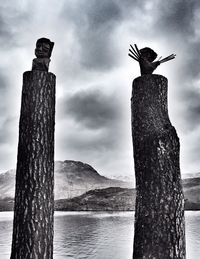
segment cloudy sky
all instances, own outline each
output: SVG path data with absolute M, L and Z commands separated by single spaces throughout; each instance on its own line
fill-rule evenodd
M 151 47 L 161 56 L 166 56 L 173 53 L 177 54 L 176 59 L 158 67 L 157 72 L 167 77 L 169 81 L 169 112 L 172 123 L 176 128 L 181 141 L 181 164 L 182 174 L 200 172 L 200 54 L 200 2 L 196 0 L 175 0 L 171 1 L 153 0 L 146 1 L 132 0 L 47 0 L 0 1 L 0 158 L 0 172 L 16 167 L 18 130 L 23 72 L 31 69 L 31 64 L 34 57 L 35 41 L 41 37 L 46 37 L 55 42 L 50 69 L 57 77 L 56 137 L 56 160 L 63 160 L 70 159 L 82 161 L 90 164 L 102 174 L 109 176 L 128 175 L 133 174 L 134 168 L 132 149 L 130 110 L 131 85 L 133 79 L 139 75 L 139 65 L 127 56 L 129 43 L 137 43 L 140 48 L 147 46 Z

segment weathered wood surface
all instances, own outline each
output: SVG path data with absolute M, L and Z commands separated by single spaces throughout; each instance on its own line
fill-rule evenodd
M 23 85 L 21 111 L 19 130 L 18 156 L 17 160 L 16 188 L 14 214 L 13 235 L 11 259 L 53 259 L 53 226 L 54 204 L 54 196 L 53 192 L 54 186 L 54 136 L 55 114 L 55 75 L 51 73 L 39 71 L 30 71 L 23 74 Z
M 184 209 L 184 200 L 181 182 L 179 162 L 179 139 L 175 129 L 171 124 L 168 115 L 167 92 L 167 79 L 159 75 L 146 75 L 136 78 L 133 82 L 132 105 L 132 130 L 137 193 L 136 198 L 135 227 L 133 259 L 185 259 L 185 232 Z

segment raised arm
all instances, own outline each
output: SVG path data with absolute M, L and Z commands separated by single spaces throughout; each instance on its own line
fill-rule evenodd
M 139 62 L 140 62 L 141 56 L 141 54 L 136 44 L 134 44 L 135 48 L 134 50 L 134 47 L 130 44 L 131 49 L 129 49 L 129 53 L 130 52 L 128 55 L 135 60 Z
M 155 60 L 157 57 L 157 53 L 154 52 L 151 48 L 147 47 L 144 48 L 139 50 L 136 44 L 134 44 L 134 47 L 130 44 L 129 52 L 128 55 L 135 60 L 140 64 L 141 75 L 146 74 L 152 74 L 153 72 L 157 67 L 159 65 L 162 63 L 166 62 L 175 58 L 176 54 L 172 54 L 166 57 L 167 58 L 160 59 L 163 57 L 160 57 L 156 62 Z

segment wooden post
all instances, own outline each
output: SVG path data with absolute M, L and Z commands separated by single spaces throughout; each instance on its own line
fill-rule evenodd
M 19 137 L 17 162 L 16 183 L 15 203 L 14 210 L 13 237 L 12 246 L 11 259 L 53 259 L 53 226 L 54 204 L 54 136 L 55 114 L 55 82 L 56 78 L 54 74 L 43 71 L 35 70 L 26 72 L 23 74 L 23 84 L 22 97 L 21 112 L 19 128 Z
M 167 79 L 160 75 L 149 74 L 136 78 L 133 82 L 132 105 L 132 131 L 136 181 L 136 188 L 137 192 L 136 199 L 135 227 L 133 259 L 185 259 L 185 239 L 184 200 L 181 182 L 179 162 L 179 139 L 175 129 L 171 124 L 168 115 L 167 92 Z

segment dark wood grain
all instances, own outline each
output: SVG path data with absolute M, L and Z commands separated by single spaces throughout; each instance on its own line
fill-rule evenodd
M 136 78 L 133 82 L 132 105 L 132 131 L 135 167 L 136 183 L 136 203 L 135 226 L 134 244 L 133 259 L 185 259 L 185 231 L 184 208 L 184 199 L 181 182 L 179 162 L 179 148 L 180 150 L 179 139 L 175 129 L 171 124 L 168 114 L 167 93 L 167 79 L 159 75 L 146 75 Z
M 54 204 L 54 136 L 55 114 L 55 75 L 51 73 L 39 71 L 30 71 L 23 74 L 23 84 L 22 97 L 21 112 L 19 128 L 19 137 L 17 162 L 16 183 L 16 188 L 14 212 L 13 237 L 11 259 L 53 259 L 53 226 Z

